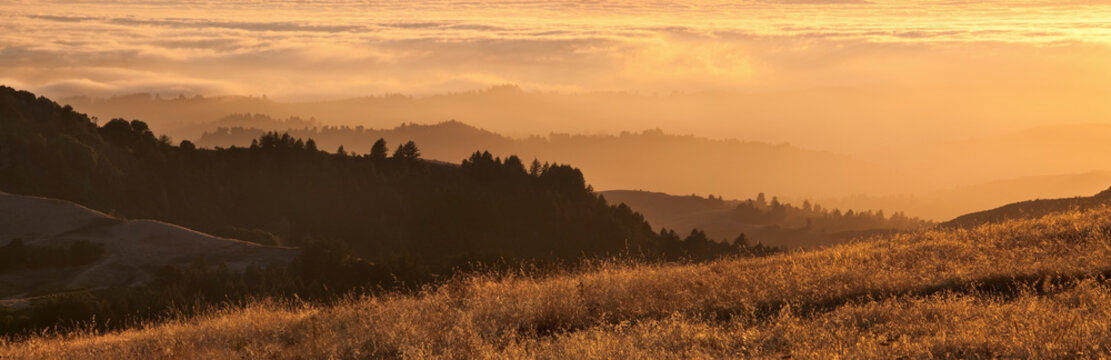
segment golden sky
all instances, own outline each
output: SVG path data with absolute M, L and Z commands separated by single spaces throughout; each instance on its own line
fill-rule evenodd
M 138 92 L 268 95 L 280 99 L 320 99 L 396 92 L 422 94 L 467 90 L 507 83 L 538 91 L 627 91 L 656 92 L 718 90 L 756 91 L 832 87 L 893 86 L 897 87 L 978 86 L 988 83 L 1029 84 L 1033 86 L 1104 87 L 1111 79 L 1108 45 L 1111 41 L 1111 1 L 857 1 L 783 0 L 743 1 L 204 1 L 0 1 L 0 82 L 53 95 L 105 95 Z
M 268 1 L 120 1 L 0 1 L 0 83 L 55 97 L 79 95 L 106 96 L 142 92 L 163 94 L 260 95 L 283 101 L 327 100 L 390 93 L 424 95 L 478 89 L 500 84 L 516 84 L 526 91 L 570 93 L 633 92 L 643 95 L 712 92 L 712 100 L 669 103 L 665 117 L 597 106 L 582 109 L 597 116 L 586 121 L 483 123 L 484 119 L 449 113 L 424 123 L 454 118 L 513 135 L 550 132 L 615 132 L 659 127 L 672 132 L 775 142 L 785 141 L 810 148 L 855 152 L 929 139 L 956 140 L 1055 124 L 1111 123 L 1111 1 L 859 1 L 853 0 L 669 1 L 371 1 L 312 0 Z
M 258 105 L 270 109 L 297 109 L 269 115 L 318 117 L 323 123 L 391 127 L 405 121 L 431 123 L 454 119 L 512 136 L 550 133 L 615 133 L 656 128 L 672 133 L 788 144 L 796 147 L 847 154 L 899 171 L 918 174 L 935 189 L 1026 177 L 1049 177 L 1111 171 L 1111 153 L 1106 150 L 1111 122 L 1111 1 L 940 0 L 558 1 L 354 1 L 334 0 L 36 1 L 0 0 L 0 83 L 57 98 L 84 95 L 98 97 L 138 93 L 266 96 L 281 103 L 319 101 L 312 104 Z M 358 101 L 326 101 L 390 93 L 413 94 L 424 101 L 383 100 L 372 110 Z M 171 134 L 179 120 L 158 119 L 164 102 L 142 116 Z M 504 84 L 517 84 L 525 93 L 499 90 L 440 97 L 445 92 L 467 92 Z M 132 106 L 101 109 L 100 118 L 123 116 Z M 732 194 L 733 188 L 691 186 L 688 191 Z M 204 124 L 227 114 L 213 113 L 187 122 Z M 816 188 L 798 188 L 796 194 L 815 194 Z M 1016 189 L 1016 200 L 1036 196 Z M 228 113 L 261 110 L 229 108 Z M 712 154 L 726 160 L 737 154 Z M 1071 189 L 1078 196 L 1092 189 Z

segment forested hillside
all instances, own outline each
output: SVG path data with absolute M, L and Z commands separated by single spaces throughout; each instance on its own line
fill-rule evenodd
M 32 94 L 2 87 L 0 97 L 0 190 L 69 200 L 116 215 L 157 219 L 216 234 L 288 245 L 301 245 L 321 240 L 342 242 L 360 257 L 381 262 L 398 261 L 434 274 L 478 260 L 571 260 L 586 256 L 609 256 L 626 253 L 653 258 L 695 257 L 715 252 L 653 231 L 640 215 L 621 205 L 611 206 L 593 192 L 578 169 L 561 164 L 525 164 L 515 156 L 499 157 L 477 152 L 457 165 L 420 160 L 420 149 L 412 142 L 388 149 L 382 143 L 375 152 L 357 156 L 339 148 L 334 154 L 320 150 L 313 140 L 268 133 L 249 146 L 215 150 L 198 148 L 185 140 L 178 147 L 157 136 L 143 121 L 115 119 L 98 124 L 83 115 Z
M 420 148 L 412 141 L 389 148 L 383 139 L 361 156 L 340 148 L 333 152 L 322 151 L 314 141 L 271 132 L 263 135 L 246 148 L 202 149 L 187 141 L 173 146 L 167 137 L 158 137 L 143 121 L 116 119 L 102 122 L 27 92 L 0 86 L 0 191 L 68 200 L 123 218 L 155 219 L 217 235 L 264 244 L 307 248 L 292 264 L 242 273 L 220 264 L 195 264 L 188 269 L 160 269 L 149 287 L 121 292 L 99 292 L 59 297 L 57 302 L 38 303 L 11 319 L 0 318 L 0 331 L 22 331 L 65 321 L 114 318 L 114 327 L 132 315 L 157 316 L 175 303 L 200 305 L 264 296 L 334 298 L 349 290 L 419 285 L 471 269 L 576 266 L 582 259 L 624 257 L 651 260 L 710 259 L 728 255 L 763 255 L 777 251 L 768 247 L 712 242 L 699 230 L 682 236 L 671 230 L 654 231 L 642 216 L 623 205 L 610 205 L 587 185 L 581 172 L 572 166 L 533 161 L 527 165 L 515 156 L 496 157 L 488 152 L 475 152 L 458 165 L 421 159 Z M 3 249 L 5 257 L 18 255 L 22 248 Z M 72 311 L 59 316 L 57 306 L 70 306 Z

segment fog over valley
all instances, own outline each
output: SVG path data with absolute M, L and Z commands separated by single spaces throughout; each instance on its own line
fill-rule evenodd
M 0 0 L 0 359 L 1005 359 L 1111 359 L 1111 17 L 1109 0 L 542 0 Z

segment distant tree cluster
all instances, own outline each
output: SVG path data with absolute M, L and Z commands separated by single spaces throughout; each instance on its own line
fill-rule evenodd
M 769 202 L 764 193 L 759 193 L 756 198 L 743 201 L 732 210 L 731 215 L 736 219 L 744 223 L 764 225 L 771 225 L 787 227 L 803 227 L 814 230 L 830 232 L 878 229 L 914 229 L 930 225 L 928 221 L 913 217 L 909 217 L 901 212 L 896 212 L 889 217 L 885 216 L 883 211 L 858 211 L 848 210 L 844 212 L 838 209 L 828 209 L 805 200 L 800 207 L 782 203 L 774 195 Z M 718 201 L 722 201 L 719 196 Z
M 204 132 L 198 140 L 198 145 L 205 147 L 220 147 L 243 146 L 280 129 L 279 133 L 286 133 L 295 138 L 313 138 L 320 145 L 330 148 L 344 147 L 344 152 L 363 155 L 360 150 L 370 148 L 370 155 L 374 158 L 385 158 L 395 155 L 407 156 L 411 158 L 423 157 L 419 149 L 414 148 L 418 139 L 426 143 L 435 143 L 433 157 L 442 160 L 448 160 L 474 150 L 472 143 L 493 144 L 495 148 L 506 148 L 497 144 L 507 144 L 512 142 L 507 138 L 457 122 L 451 121 L 433 125 L 404 124 L 394 129 L 372 129 L 361 126 L 324 126 L 311 122 L 312 126 L 294 127 L 286 124 L 307 124 L 298 118 L 292 118 L 282 121 L 259 115 L 236 115 L 216 122 L 215 129 Z M 397 146 L 391 149 L 385 146 L 388 139 L 397 142 Z
M 761 243 L 751 244 L 744 233 L 740 234 L 730 243 L 715 241 L 710 239 L 705 232 L 697 229 L 692 230 L 685 238 L 681 238 L 674 230 L 662 229 L 660 235 L 664 240 L 666 257 L 670 259 L 704 260 L 717 258 L 724 254 L 734 254 L 742 256 L 765 256 L 784 251 L 780 248 L 768 246 Z

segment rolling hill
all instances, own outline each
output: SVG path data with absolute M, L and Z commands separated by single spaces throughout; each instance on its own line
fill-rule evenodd
M 600 264 L 591 269 L 566 274 L 463 277 L 417 293 L 362 297 L 329 306 L 264 303 L 109 334 L 78 332 L 0 344 L 0 352 L 13 359 L 75 358 L 90 355 L 120 359 L 171 357 L 226 359 L 248 357 L 283 358 L 580 358 L 585 359 L 642 358 L 1099 358 L 1111 355 L 1111 287 L 1105 280 L 1111 272 L 1111 208 L 1098 207 L 963 229 L 926 229 L 812 251 L 786 253 L 763 258 L 730 259 L 698 264 Z
M 333 301 L 347 294 L 416 288 L 475 269 L 567 268 L 588 260 L 622 256 L 650 261 L 705 260 L 726 256 L 761 256 L 779 251 L 762 246 L 713 242 L 697 231 L 684 238 L 674 232 L 654 231 L 641 215 L 622 205 L 609 205 L 587 184 L 581 170 L 565 164 L 534 161 L 529 167 L 517 156 L 498 157 L 478 150 L 457 164 L 422 159 L 419 146 L 409 141 L 391 154 L 384 146 L 369 154 L 321 151 L 313 140 L 275 133 L 264 133 L 247 148 L 203 149 L 185 140 L 176 146 L 140 120 L 113 119 L 103 123 L 42 97 L 0 85 L 0 190 L 10 193 L 66 200 L 119 217 L 153 219 L 159 221 L 124 221 L 96 215 L 33 214 L 51 220 L 42 225 L 59 233 L 27 227 L 38 223 L 22 215 L 12 217 L 11 237 L 0 250 L 0 272 L 11 271 L 9 296 L 26 296 L 64 290 L 83 290 L 37 299 L 14 311 L 0 307 L 0 334 L 30 334 L 46 328 L 71 327 L 93 319 L 106 319 L 94 326 L 104 331 L 163 317 L 172 312 L 193 313 L 213 306 L 259 298 Z M 303 250 L 278 249 L 294 258 L 289 265 L 249 267 L 242 257 L 254 250 L 174 226 L 170 223 L 225 237 L 298 247 Z M 49 270 L 24 257 L 50 260 Z M 97 234 L 110 237 L 97 242 Z
M 124 287 L 149 284 L 155 277 L 155 273 L 166 266 L 183 266 L 198 261 L 225 264 L 229 269 L 241 271 L 249 265 L 264 266 L 275 264 L 288 264 L 300 253 L 297 249 L 267 246 L 209 235 L 166 223 L 150 220 L 124 220 L 69 202 L 44 198 L 0 193 L 0 248 L 18 239 L 28 246 L 47 247 L 64 247 L 79 241 L 86 241 L 103 246 L 104 252 L 98 260 L 88 265 L 72 267 L 26 270 L 0 273 L 0 299 L 20 298 L 29 294 L 47 294 L 60 291 Z
M 972 227 L 988 223 L 1002 222 L 1014 219 L 1026 219 L 1039 217 L 1054 213 L 1096 208 L 1111 204 L 1111 189 L 1107 189 L 1092 196 L 1054 199 L 1041 199 L 1024 201 L 1005 205 L 997 208 L 966 214 L 940 224 L 949 227 Z

